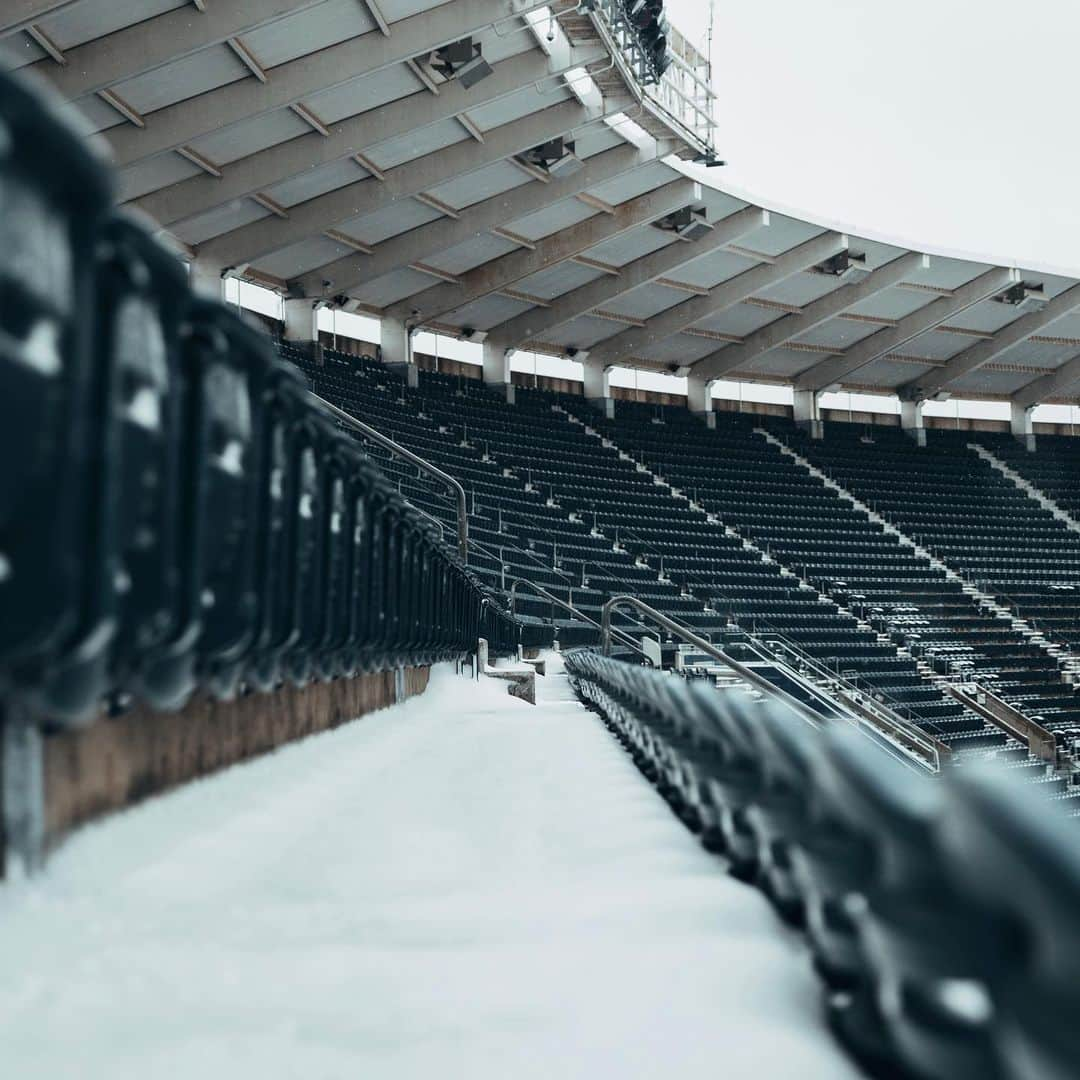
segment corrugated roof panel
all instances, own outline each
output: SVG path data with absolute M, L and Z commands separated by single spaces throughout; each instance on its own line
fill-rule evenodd
M 510 241 L 489 233 L 481 233 L 465 242 L 439 253 L 425 257 L 422 261 L 437 268 L 455 274 L 464 273 L 473 268 L 514 251 L 520 250 L 519 246 Z
M 672 241 L 670 235 L 654 228 L 644 228 L 629 231 L 604 241 L 591 248 L 585 253 L 588 257 L 612 266 L 619 267 L 669 245 Z
M 507 227 L 512 231 L 531 240 L 538 240 L 551 234 L 574 226 L 596 215 L 597 211 L 574 198 L 562 200 L 548 207 L 512 221 Z
M 443 217 L 440 212 L 413 199 L 404 199 L 373 212 L 359 215 L 342 223 L 338 228 L 368 244 L 376 244 Z
M 769 227 L 757 230 L 754 235 L 752 249 L 767 255 L 777 256 L 825 232 L 821 227 L 778 214 L 771 213 Z M 752 247 L 748 242 L 743 246 Z
M 242 39 L 262 67 L 269 69 L 288 61 L 362 34 L 379 31 L 365 5 L 354 0 L 328 0 L 245 33 Z
M 959 352 L 977 343 L 980 339 L 941 331 L 931 331 L 921 335 L 893 350 L 906 356 L 924 357 L 928 359 L 944 361 Z
M 521 280 L 515 287 L 521 291 L 546 300 L 551 300 L 573 290 L 581 287 L 599 278 L 608 276 L 603 272 L 571 261 L 564 261 Z
M 581 316 L 542 335 L 545 340 L 562 347 L 588 348 L 600 341 L 627 328 L 626 324 L 591 316 Z
M 512 24 L 505 24 L 496 29 L 488 29 L 478 34 L 473 35 L 474 40 L 481 44 L 482 54 L 489 63 L 494 64 L 506 59 L 534 50 L 539 51 L 539 46 L 531 31 L 507 32 L 507 26 Z
M 782 312 L 748 303 L 742 303 L 701 321 L 698 325 L 702 327 L 716 332 L 744 337 L 785 316 Z
M 376 72 L 343 83 L 307 97 L 304 102 L 325 124 L 332 124 L 349 117 L 363 113 L 417 93 L 430 93 L 405 64 L 397 64 Z
M 15 70 L 19 68 L 46 58 L 48 54 L 42 49 L 25 33 L 8 35 L 0 40 L 0 70 Z
M 489 294 L 445 316 L 441 321 L 460 327 L 470 326 L 482 330 L 487 330 L 520 314 L 531 307 L 528 303 L 498 294 Z
M 663 311 L 689 300 L 692 296 L 685 291 L 677 290 L 653 283 L 647 283 L 604 303 L 603 310 L 637 319 L 648 319 Z
M 191 144 L 198 152 L 218 164 L 227 164 L 290 139 L 306 135 L 315 140 L 322 137 L 316 133 L 290 109 L 279 109 L 226 127 L 195 140 Z
M 801 372 L 822 358 L 803 352 L 782 348 L 778 348 L 758 356 L 745 369 L 756 374 L 789 377 Z
M 1011 395 L 1033 379 L 1033 375 L 1017 373 L 979 370 L 970 376 L 951 385 L 950 389 L 956 397 L 972 397 L 977 398 L 987 395 L 1000 396 Z M 1057 396 L 1062 397 L 1076 396 L 1076 387 Z
M 939 288 L 956 289 L 977 277 L 991 268 L 990 264 L 972 262 L 965 260 L 931 256 L 928 267 L 919 273 L 919 282 Z
M 126 0 L 122 3 L 115 0 L 84 0 L 53 15 L 43 16 L 38 22 L 48 35 L 62 49 L 69 49 L 157 15 L 190 4 L 190 0 Z
M 388 169 L 466 140 L 472 140 L 456 120 L 448 119 L 443 121 L 418 128 L 406 134 L 365 149 L 365 153 L 380 169 Z
M 1014 306 L 991 299 L 982 301 L 948 318 L 950 325 L 991 333 L 998 331 L 1021 316 Z M 1050 333 L 1059 333 L 1065 318 L 1053 324 L 1055 330 L 1044 331 Z M 1076 328 L 1080 332 L 1080 323 Z
M 135 163 L 120 170 L 118 176 L 118 193 L 120 201 L 125 201 L 159 189 L 195 175 L 201 175 L 204 171 L 177 153 L 156 155 Z
M 934 294 L 899 286 L 894 286 L 877 293 L 863 301 L 847 308 L 851 313 L 878 318 L 898 320 L 926 307 L 937 299 Z
M 362 287 L 351 291 L 351 295 L 362 302 L 381 308 L 422 291 L 438 283 L 437 279 L 417 271 L 410 270 L 406 267 L 367 282 Z
M 119 96 L 140 114 L 147 115 L 159 109 L 196 96 L 243 78 L 253 78 L 249 71 L 228 46 L 222 44 L 207 48 L 115 85 L 114 90 Z
M 299 175 L 265 189 L 265 193 L 286 207 L 293 206 L 364 178 L 370 175 L 351 158 L 345 158 L 328 164 L 312 168 Z
M 637 355 L 657 363 L 672 365 L 680 365 L 691 364 L 712 352 L 720 343 L 703 338 L 681 333 L 638 351 Z
M 572 92 L 566 86 L 545 87 L 546 93 L 541 93 L 531 84 L 519 90 L 490 102 L 468 110 L 469 117 L 484 132 L 572 98 Z
M 925 365 L 882 358 L 851 375 L 847 381 L 856 384 L 889 387 L 896 387 L 921 377 L 935 368 L 931 365 Z
M 761 297 L 779 303 L 801 307 L 844 286 L 834 278 L 827 275 L 811 273 L 800 273 L 787 278 L 783 281 L 760 292 Z
M 428 193 L 458 210 L 530 183 L 537 184 L 541 182 L 529 177 L 520 169 L 507 161 L 500 161 L 458 177 L 430 189 Z
M 172 231 L 182 240 L 190 244 L 198 244 L 208 239 L 263 218 L 270 216 L 270 212 L 248 197 L 232 201 L 224 205 L 193 217 L 172 227 Z
M 668 272 L 663 276 L 685 283 L 711 289 L 718 284 L 731 279 L 759 265 L 753 260 L 722 249 L 718 249 Z M 692 252 L 694 247 L 693 243 L 678 242 L 683 244 L 688 254 Z
M 1000 354 L 993 362 L 1001 364 L 1015 364 L 1053 369 L 1080 353 L 1080 349 L 1075 345 L 1065 345 L 1037 342 L 1030 339 Z
M 589 189 L 589 193 L 606 202 L 616 205 L 661 187 L 668 183 L 681 179 L 681 175 L 669 166 L 659 162 L 652 162 Z
M 289 279 L 351 254 L 355 256 L 358 269 L 362 269 L 365 256 L 324 236 L 316 236 L 289 246 L 271 255 L 259 259 L 255 265 L 258 269 L 277 277 Z M 334 295 L 333 282 L 327 288 L 328 295 Z
M 801 344 L 822 346 L 838 351 L 845 350 L 860 341 L 880 332 L 887 328 L 880 324 L 849 320 L 841 318 L 833 318 L 812 328 L 799 336 L 794 340 Z
M 378 0 L 380 9 L 385 20 L 390 24 L 422 12 L 434 10 L 453 0 Z
M 587 158 L 603 151 L 626 145 L 627 141 L 611 128 L 603 124 L 592 124 L 574 133 L 576 155 L 582 158 Z

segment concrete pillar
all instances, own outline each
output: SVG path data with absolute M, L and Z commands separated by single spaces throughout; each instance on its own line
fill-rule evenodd
M 1013 435 L 1030 451 L 1034 451 L 1037 447 L 1033 429 L 1032 413 L 1035 406 L 1024 406 L 1016 402 L 1011 402 L 1010 426 Z
M 283 303 L 283 313 L 284 321 L 283 336 L 286 341 L 300 343 L 318 342 L 317 311 L 314 300 L 308 299 L 286 299 Z
M 819 391 L 795 389 L 794 394 L 794 419 L 797 425 L 806 430 L 813 439 L 823 439 L 823 423 L 820 416 L 819 399 Z
M 412 328 L 401 321 L 383 316 L 380 322 L 380 355 L 383 363 L 392 371 L 404 378 L 408 387 L 415 389 L 418 385 L 418 369 L 413 361 L 412 346 Z
M 224 300 L 225 296 L 225 279 L 223 275 L 225 268 L 221 263 L 198 256 L 189 264 L 189 282 L 193 291 L 200 297 L 209 299 Z
M 515 399 L 514 387 L 511 381 L 510 356 L 512 350 L 502 342 L 488 338 L 482 343 L 483 363 L 483 380 L 486 385 L 492 387 L 504 387 L 507 403 L 513 404 Z
M 688 408 L 694 415 L 700 417 L 709 428 L 716 428 L 716 417 L 712 401 L 712 389 L 714 380 L 707 380 L 703 377 L 690 374 L 687 379 L 688 399 Z
M 610 393 L 610 369 L 601 362 L 590 362 L 587 356 L 583 359 L 584 377 L 584 395 L 587 401 L 610 419 L 614 416 L 614 402 Z
M 911 401 L 901 400 L 901 429 L 920 446 L 926 446 L 926 431 L 923 419 L 923 411 L 924 401 Z

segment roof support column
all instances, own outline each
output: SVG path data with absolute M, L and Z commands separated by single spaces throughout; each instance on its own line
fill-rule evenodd
M 809 389 L 795 389 L 794 394 L 794 419 L 797 425 L 808 433 L 812 439 L 822 439 L 824 432 L 820 412 L 819 399 L 820 391 Z
M 713 408 L 712 395 L 713 380 L 691 374 L 687 378 L 687 404 L 691 413 L 698 417 L 711 429 L 716 428 L 716 415 Z
M 599 410 L 609 419 L 614 418 L 614 401 L 611 396 L 610 385 L 610 374 L 611 368 L 600 361 L 592 361 L 586 356 L 583 363 L 584 375 L 584 395 L 587 402 Z
M 413 328 L 402 321 L 384 317 L 380 320 L 380 359 L 390 370 L 402 377 L 409 388 L 416 388 L 418 384 L 418 369 L 414 361 L 412 347 Z
M 314 302 L 309 299 L 285 299 L 283 303 L 283 337 L 287 342 L 310 343 L 318 341 L 317 312 Z
M 924 425 L 923 412 L 925 401 L 921 400 L 914 401 L 901 400 L 901 429 L 921 447 L 926 446 L 926 429 Z
M 1024 405 L 1013 400 L 1010 404 L 1010 427 L 1013 435 L 1025 446 L 1028 451 L 1034 451 L 1036 447 L 1036 441 L 1034 433 L 1032 415 L 1035 405 Z
M 483 372 L 483 383 L 488 386 L 505 388 L 506 403 L 513 404 L 515 399 L 514 388 L 511 380 L 510 359 L 511 350 L 503 342 L 488 338 L 482 344 Z

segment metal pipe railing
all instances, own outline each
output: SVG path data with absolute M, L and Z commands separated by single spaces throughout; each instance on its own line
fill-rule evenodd
M 619 607 L 631 607 L 654 621 L 669 632 L 730 668 L 734 673 L 769 697 L 782 701 L 816 726 L 821 723 L 821 718 L 815 711 L 753 670 L 732 657 L 682 624 L 635 597 L 624 594 L 610 598 L 604 605 L 601 614 L 601 648 L 604 656 L 610 655 L 612 612 Z
M 516 577 L 512 579 L 510 593 L 510 614 L 516 616 L 516 604 L 518 585 L 529 588 L 543 598 L 563 609 L 579 620 L 604 632 L 601 624 L 567 602 L 562 600 L 546 589 L 527 579 Z M 608 625 L 608 638 L 613 634 L 619 637 L 622 643 L 647 659 L 646 654 L 631 636 L 618 628 L 613 628 Z
M 468 517 L 466 493 L 460 482 L 434 465 L 365 423 L 316 394 L 309 391 L 309 396 L 313 402 L 342 424 L 430 475 L 453 492 L 457 505 L 457 529 L 459 554 L 464 562 L 468 562 Z

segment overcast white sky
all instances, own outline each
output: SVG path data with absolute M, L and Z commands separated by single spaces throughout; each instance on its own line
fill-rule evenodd
M 712 71 L 719 96 L 717 150 L 730 164 L 713 172 L 717 180 L 815 216 L 934 248 L 963 250 L 1026 264 L 1080 269 L 1080 144 L 1075 125 L 1080 7 L 1075 0 L 1046 0 L 1035 6 L 1008 0 L 800 0 L 715 0 Z M 673 22 L 704 45 L 710 0 L 666 0 Z

